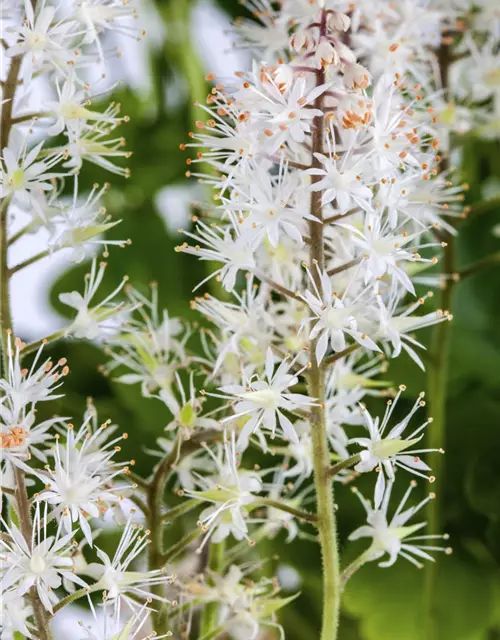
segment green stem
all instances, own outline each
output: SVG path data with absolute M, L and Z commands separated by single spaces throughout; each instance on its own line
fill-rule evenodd
M 353 456 L 336 464 L 329 469 L 329 474 L 332 478 L 336 476 L 339 472 L 345 469 L 352 467 L 362 460 L 360 454 L 357 454 Z
M 9 286 L 8 255 L 8 237 L 7 220 L 9 199 L 5 198 L 2 202 L 0 210 L 0 340 L 3 365 L 6 372 L 8 365 L 8 331 L 12 329 L 12 319 L 10 307 Z M 0 362 L 0 375 L 2 372 L 2 362 Z
M 92 588 L 82 588 L 60 600 L 53 608 L 53 615 L 54 615 L 63 608 L 67 605 L 82 597 L 83 597 L 92 592 Z
M 189 545 L 200 537 L 202 533 L 201 527 L 198 527 L 186 535 L 178 542 L 174 545 L 163 555 L 162 560 L 163 564 L 165 564 L 172 561 L 186 549 Z
M 317 519 L 316 515 L 297 509 L 283 502 L 281 502 L 267 498 L 257 498 L 256 502 L 249 505 L 252 510 L 261 506 L 265 506 L 280 510 L 296 517 L 297 519 L 314 524 L 317 524 L 318 519 Z
M 56 332 L 36 341 L 27 344 L 23 349 L 21 353 L 21 359 L 33 352 L 37 351 L 44 343 L 48 344 L 56 341 L 63 338 L 66 332 L 66 329 L 63 329 Z
M 10 274 L 8 267 L 8 209 L 10 202 L 10 196 L 2 199 L 0 206 L 0 341 L 2 349 L 2 357 L 0 361 L 0 374 L 2 368 L 1 364 L 2 360 L 6 370 L 8 365 L 8 332 L 13 329 L 13 325 L 10 304 L 9 288 Z M 22 56 L 16 56 L 11 59 L 9 68 L 3 87 L 3 103 L 0 125 L 0 149 L 7 147 L 13 123 L 12 111 L 22 62 Z M 32 524 L 29 499 L 26 488 L 24 472 L 14 465 L 15 491 L 19 521 L 22 534 L 28 546 L 32 546 Z M 29 591 L 29 595 L 37 628 L 37 637 L 41 640 L 52 640 L 49 622 L 49 616 L 38 595 L 36 588 L 32 587 Z
M 30 223 L 15 233 L 9 238 L 9 243 L 8 241 L 9 246 L 13 244 L 31 230 L 35 228 L 35 227 L 34 223 Z
M 334 502 L 333 479 L 329 474 L 330 459 L 325 416 L 325 367 L 318 365 L 315 357 L 316 340 L 312 340 L 310 345 L 311 363 L 308 378 L 310 397 L 317 399 L 318 404 L 311 409 L 311 428 L 319 539 L 321 549 L 323 578 L 323 604 L 321 640 L 336 640 L 338 633 L 341 594 L 340 567 L 337 527 Z M 322 272 L 325 264 L 324 248 L 323 223 L 309 222 L 309 231 L 311 240 L 310 251 L 311 267 L 316 264 Z M 314 153 L 323 153 L 324 118 L 321 114 L 313 119 L 312 153 L 312 164 L 314 168 L 322 168 Z M 312 191 L 310 213 L 323 222 L 322 191 Z M 322 69 L 316 75 L 318 86 L 325 83 L 325 73 Z M 323 9 L 320 30 L 323 34 L 326 30 L 326 13 Z M 314 107 L 323 112 L 323 95 L 316 99 Z M 317 286 L 321 287 L 317 270 L 313 267 L 312 272 L 317 282 Z M 320 180 L 317 176 L 312 176 L 312 184 Z
M 489 255 L 477 261 L 461 270 L 457 274 L 459 279 L 461 280 L 468 277 L 473 276 L 484 270 L 500 264 L 500 251 L 498 251 Z
M 29 500 L 26 488 L 24 474 L 22 470 L 14 465 L 14 473 L 16 484 L 16 498 L 21 532 L 29 548 L 32 548 L 32 536 L 33 532 L 30 509 Z M 29 597 L 31 601 L 36 622 L 37 630 L 39 640 L 52 640 L 49 621 L 49 614 L 41 602 L 37 592 L 36 587 L 32 587 L 29 592 Z
M 171 522 L 186 514 L 190 512 L 199 506 L 203 502 L 196 499 L 190 499 L 175 507 L 174 507 L 162 516 L 162 522 Z
M 47 257 L 52 253 L 48 250 L 44 250 L 11 268 L 9 273 L 12 275 L 37 262 Z
M 428 534 L 438 534 L 441 530 L 441 490 L 444 480 L 444 457 L 438 451 L 445 448 L 446 430 L 446 406 L 449 365 L 449 354 L 451 338 L 452 323 L 442 322 L 435 326 L 432 334 L 430 352 L 431 358 L 428 375 L 428 391 L 427 398 L 429 414 L 433 419 L 432 427 L 428 431 L 428 447 L 437 451 L 430 454 L 427 461 L 436 477 L 436 498 L 428 503 L 427 512 Z M 424 640 L 438 640 L 436 624 L 436 586 L 439 563 L 426 562 L 424 588 Z M 455 262 L 455 237 L 448 233 L 445 238 L 446 243 L 442 263 L 442 272 L 447 275 L 456 273 Z M 441 309 L 452 313 L 453 297 L 456 283 L 453 279 L 443 279 L 440 302 Z M 442 44 L 439 50 L 438 56 L 442 78 L 443 90 L 447 90 L 449 82 L 450 53 L 448 45 Z M 441 171 L 447 170 L 448 164 L 446 159 L 441 162 Z
M 216 602 L 210 602 L 205 605 L 202 611 L 200 625 L 200 636 L 203 637 L 209 634 L 217 628 L 219 609 L 219 604 Z M 208 569 L 210 573 L 220 575 L 224 566 L 225 545 L 224 541 L 219 543 L 210 543 L 209 548 L 208 565 Z M 209 573 L 208 579 L 210 583 L 214 584 L 213 579 Z
M 163 551 L 163 539 L 162 506 L 165 487 L 170 469 L 174 459 L 170 454 L 161 462 L 156 471 L 149 487 L 147 496 L 148 518 L 148 525 L 151 532 L 150 537 L 150 543 L 148 549 L 148 568 L 152 571 L 157 570 L 162 568 L 164 564 Z M 152 612 L 152 622 L 154 631 L 159 635 L 162 635 L 168 631 L 168 616 L 166 606 L 160 606 L 159 609 Z M 164 598 L 164 586 L 160 584 L 152 586 L 152 591 L 157 597 Z
M 344 588 L 350 578 L 365 564 L 369 561 L 370 556 L 371 548 L 363 553 L 342 571 L 341 577 L 342 587 Z

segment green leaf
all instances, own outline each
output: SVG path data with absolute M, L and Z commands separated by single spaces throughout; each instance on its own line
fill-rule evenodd
M 259 603 L 258 612 L 259 617 L 263 618 L 263 619 L 267 618 L 282 608 L 286 606 L 300 596 L 300 592 L 293 595 L 285 598 L 269 598 L 264 600 L 263 602 Z
M 399 561 L 394 567 L 383 569 L 374 564 L 367 565 L 358 572 L 347 585 L 344 602 L 346 612 L 360 620 L 361 638 L 365 640 L 426 640 L 422 634 L 423 596 L 424 573 L 410 564 Z M 437 598 L 438 637 L 448 640 L 484 640 L 494 612 L 494 582 L 491 574 L 454 558 L 439 557 Z

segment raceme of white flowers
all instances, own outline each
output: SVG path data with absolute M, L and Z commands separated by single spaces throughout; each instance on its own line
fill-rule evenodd
M 94 252 L 129 243 L 102 237 L 114 225 L 103 204 L 109 185 L 95 185 L 90 194 L 79 191 L 78 174 L 84 163 L 93 163 L 119 176 L 126 176 L 124 140 L 115 130 L 126 120 L 115 102 L 103 107 L 100 87 L 85 80 L 90 67 L 106 74 L 106 59 L 119 53 L 108 45 L 108 31 L 142 38 L 136 5 L 122 0 L 8 1 L 1 17 L 3 40 L 1 190 L 4 243 L 15 244 L 23 234 L 46 231 L 47 249 L 23 263 L 9 266 L 11 274 L 55 251 L 65 250 L 76 262 L 94 256 L 82 290 L 62 293 L 59 300 L 76 312 L 67 329 L 35 344 L 23 344 L 2 309 L 3 374 L 0 383 L 2 523 L 1 550 L 2 637 L 51 638 L 51 619 L 75 600 L 91 608 L 93 621 L 76 625 L 72 638 L 121 640 L 182 635 L 256 640 L 271 629 L 284 638 L 278 611 L 295 598 L 282 596 L 277 578 L 249 579 L 259 566 L 258 541 L 285 532 L 287 544 L 298 538 L 319 539 L 323 556 L 342 584 L 367 561 L 388 567 L 401 558 L 419 566 L 445 547 L 446 534 L 424 533 L 425 518 L 413 520 L 434 494 L 414 499 L 415 476 L 433 482 L 424 436 L 433 419 L 426 416 L 423 392 L 404 416 L 399 400 L 406 388 L 377 378 L 401 355 L 409 366 L 425 367 L 425 350 L 417 330 L 451 320 L 448 310 L 424 310 L 438 279 L 431 271 L 463 211 L 465 185 L 442 163 L 452 136 L 472 130 L 488 138 L 500 133 L 499 13 L 495 2 L 292 0 L 246 0 L 255 20 L 234 23 L 241 45 L 253 52 L 252 68 L 214 86 L 183 151 L 190 152 L 188 175 L 213 188 L 213 203 L 201 208 L 177 249 L 206 261 L 207 277 L 199 283 L 191 306 L 205 317 L 204 328 L 192 327 L 159 307 L 157 287 L 141 292 L 123 279 L 106 298 L 98 293 L 107 267 Z M 120 443 L 129 436 L 108 420 L 101 424 L 91 401 L 82 415 L 37 419 L 37 406 L 61 396 L 69 364 L 45 357 L 46 342 L 64 337 L 102 341 L 108 359 L 101 372 L 124 385 L 138 385 L 143 396 L 166 407 L 171 420 L 160 426 L 148 479 L 133 475 L 134 460 L 123 460 Z M 337 541 L 326 528 L 334 510 L 331 484 L 340 492 L 349 483 L 365 508 L 365 518 L 349 539 L 370 538 L 365 552 L 347 570 L 328 563 Z M 122 530 L 115 550 L 100 548 L 99 530 L 106 515 Z M 170 547 L 164 544 L 163 528 L 182 516 L 187 534 Z M 372 499 L 364 498 L 353 483 L 365 473 L 372 481 Z M 367 407 L 372 397 L 386 397 L 386 413 L 373 416 Z M 448 56 L 449 76 L 444 87 L 438 64 L 443 52 Z M 253 465 L 252 449 L 262 452 L 265 463 Z M 53 95 L 33 102 L 39 86 Z

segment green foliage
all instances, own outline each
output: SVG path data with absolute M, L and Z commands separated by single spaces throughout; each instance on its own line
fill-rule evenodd
M 423 616 L 422 599 L 424 574 L 408 563 L 398 562 L 394 567 L 382 570 L 373 564 L 362 568 L 347 586 L 344 601 L 345 610 L 360 621 L 360 631 L 362 640 L 422 640 L 422 620 Z M 455 558 L 441 559 L 438 576 L 437 600 L 435 604 L 438 623 L 438 638 L 458 640 L 485 640 L 496 612 L 494 580 L 499 577 L 481 568 L 471 566 Z

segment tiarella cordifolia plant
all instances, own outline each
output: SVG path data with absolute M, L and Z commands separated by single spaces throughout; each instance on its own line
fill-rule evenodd
M 101 204 L 109 185 L 80 194 L 77 174 L 85 161 L 127 177 L 119 158 L 128 154 L 114 131 L 124 120 L 116 103 L 98 110 L 91 98 L 101 90 L 83 79 L 91 66 L 105 73 L 108 30 L 140 38 L 134 5 L 117 0 L 53 1 L 10 2 L 2 17 L 5 74 L 2 80 L 0 257 L 2 364 L 0 420 L 2 510 L 2 637 L 51 638 L 51 618 L 79 598 L 88 603 L 95 622 L 75 628 L 74 638 L 116 640 L 157 637 L 258 639 L 270 633 L 283 638 L 278 612 L 295 598 L 282 596 L 276 577 L 263 577 L 258 542 L 286 530 L 289 544 L 299 537 L 318 541 L 323 561 L 322 640 L 337 639 L 342 593 L 349 578 L 369 561 L 388 567 L 401 558 L 420 566 L 438 551 L 451 551 L 438 527 L 435 493 L 414 499 L 415 476 L 431 483 L 441 464 L 445 373 L 452 291 L 462 274 L 454 264 L 453 244 L 465 191 L 446 159 L 456 144 L 456 134 L 471 130 L 488 137 L 499 135 L 498 10 L 493 2 L 389 1 L 247 0 L 256 19 L 235 24 L 242 45 L 256 53 L 251 70 L 213 88 L 196 131 L 182 149 L 194 150 L 189 173 L 214 188 L 214 205 L 200 208 L 179 249 L 207 261 L 212 288 L 191 303 L 208 321 L 204 328 L 191 327 L 159 308 L 156 285 L 148 296 L 123 281 L 105 299 L 97 293 L 107 266 L 94 257 L 82 291 L 61 294 L 60 301 L 76 311 L 73 322 L 61 332 L 28 346 L 14 336 L 8 290 L 10 276 L 55 251 L 66 251 L 78 262 L 102 246 L 128 243 L 101 239 L 114 224 Z M 120 461 L 120 435 L 110 421 L 100 424 L 92 402 L 75 426 L 68 415 L 39 421 L 36 405 L 59 397 L 69 368 L 64 358 L 55 363 L 43 356 L 46 343 L 64 337 L 101 339 L 109 359 L 101 370 L 125 385 L 139 385 L 143 396 L 164 405 L 172 416 L 155 449 L 150 478 L 132 474 L 133 461 Z M 403 418 L 397 401 L 406 389 L 376 378 L 404 351 L 418 367 L 425 368 L 425 348 L 414 332 L 435 326 L 428 393 L 435 419 L 426 418 L 423 392 Z M 365 551 L 349 565 L 341 560 L 334 492 L 351 487 L 366 513 L 350 540 L 369 538 Z M 18 265 L 9 263 L 9 248 L 24 235 L 42 231 L 48 240 L 44 250 Z M 123 530 L 111 554 L 98 546 L 99 517 L 109 513 Z M 181 518 L 187 525 L 187 535 L 166 547 L 164 529 Z M 52 86 L 53 97 L 33 107 L 30 92 L 34 82 Z M 372 396 L 384 396 L 388 405 L 382 416 L 372 415 L 364 402 Z M 441 285 L 439 309 L 420 312 L 433 293 L 420 288 Z M 363 473 L 373 480 L 373 496 L 364 498 L 354 483 Z M 435 576 L 430 571 L 426 596 L 431 601 Z M 393 495 L 394 484 L 402 485 L 402 500 Z M 435 638 L 432 623 L 425 638 Z M 178 497 L 166 499 L 170 487 Z

